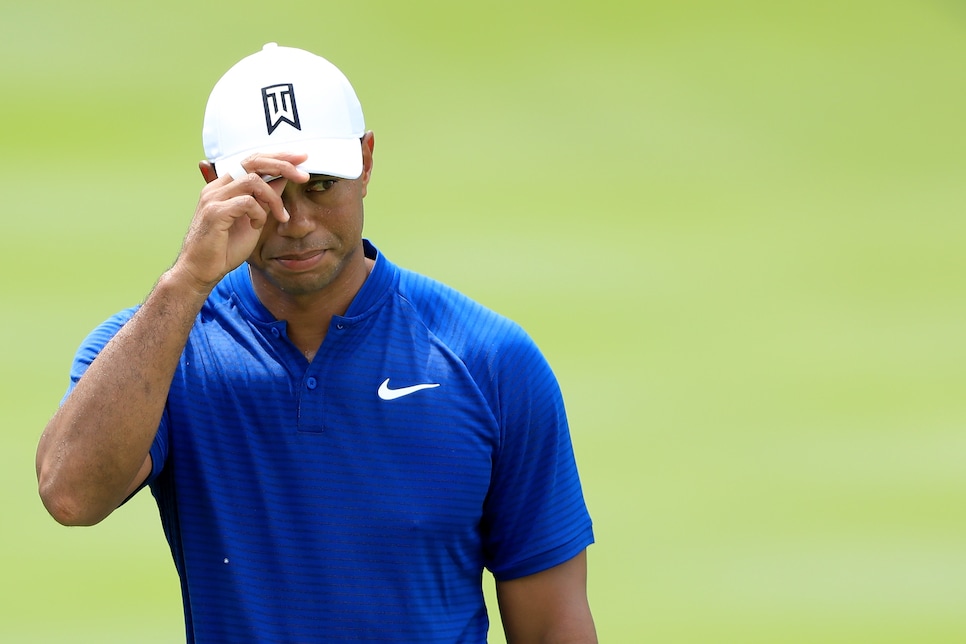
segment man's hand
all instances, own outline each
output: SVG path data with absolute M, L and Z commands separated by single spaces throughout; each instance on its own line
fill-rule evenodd
M 295 166 L 307 159 L 306 154 L 281 153 L 269 155 L 253 155 L 242 162 L 242 168 L 249 173 L 236 179 L 227 174 L 217 177 L 212 166 L 202 161 L 201 169 L 208 183 L 202 191 L 196 211 L 175 267 L 192 279 L 199 290 L 209 291 L 222 277 L 245 261 L 255 248 L 263 228 L 271 216 L 282 224 L 289 219 L 281 199 L 281 190 L 288 181 L 303 183 L 309 180 L 309 175 Z M 268 183 L 263 177 L 279 177 Z

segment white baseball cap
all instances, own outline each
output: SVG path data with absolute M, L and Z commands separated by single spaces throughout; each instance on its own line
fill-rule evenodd
M 203 123 L 203 142 L 206 158 L 213 163 L 219 176 L 227 174 L 237 178 L 246 174 L 240 163 L 255 152 L 299 152 L 308 154 L 308 159 L 298 167 L 311 174 L 322 174 L 351 179 L 358 178 L 362 172 L 361 137 L 366 133 L 361 105 L 349 81 L 340 70 L 327 60 L 304 50 L 268 43 L 260 51 L 241 60 L 228 70 L 215 85 L 208 99 Z

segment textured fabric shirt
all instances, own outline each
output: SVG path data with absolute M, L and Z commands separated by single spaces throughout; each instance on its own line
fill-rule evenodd
M 335 317 L 312 363 L 286 338 L 286 323 L 275 319 L 255 296 L 246 263 L 221 280 L 198 315 L 177 368 L 151 454 L 154 466 L 149 481 L 181 581 L 188 642 L 294 642 L 351 640 L 435 642 L 485 642 L 488 624 L 481 583 L 484 566 L 502 581 L 535 573 L 571 559 L 594 540 L 577 473 L 564 407 L 556 378 L 535 344 L 519 326 L 440 283 L 392 264 L 366 241 L 366 253 L 378 261 L 344 316 Z M 72 372 L 72 387 L 100 350 L 137 309 L 127 309 L 98 327 L 79 349 Z

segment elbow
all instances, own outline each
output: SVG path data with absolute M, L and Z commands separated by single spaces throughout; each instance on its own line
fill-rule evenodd
M 76 474 L 72 476 L 64 463 L 64 459 L 51 448 L 46 431 L 41 439 L 36 455 L 35 465 L 39 496 L 45 508 L 54 520 L 65 526 L 89 526 L 100 522 L 109 512 L 100 514 L 81 482 L 87 477 L 78 478 Z
M 44 506 L 53 519 L 64 526 L 90 526 L 98 523 L 105 518 L 106 513 L 100 513 L 93 509 L 77 495 L 64 490 L 48 477 L 38 472 L 38 487 L 39 495 Z
M 64 495 L 58 495 L 46 494 L 41 490 L 41 499 L 46 509 L 53 519 L 64 526 L 92 526 L 103 520 L 104 516 L 88 511 L 80 504 Z

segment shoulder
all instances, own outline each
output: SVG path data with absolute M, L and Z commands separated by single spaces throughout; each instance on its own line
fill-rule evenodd
M 549 363 L 533 338 L 519 323 L 483 305 L 457 290 L 438 281 L 414 272 L 401 269 L 397 294 L 440 345 L 463 364 L 494 408 L 506 408 L 510 401 L 535 396 L 557 399 L 560 395 L 555 375 Z
M 532 339 L 518 323 L 480 303 L 447 284 L 410 270 L 400 269 L 397 293 L 432 333 L 458 353 L 465 354 L 483 350 L 491 354 L 495 351 L 526 347 L 535 347 Z
M 121 310 L 105 320 L 92 330 L 82 341 L 75 354 L 71 369 L 71 379 L 73 383 L 77 382 L 104 347 L 133 316 L 139 307 L 135 306 Z
M 132 306 L 116 313 L 105 320 L 96 327 L 86 336 L 81 345 L 79 352 L 86 351 L 90 351 L 99 352 L 134 315 L 140 306 Z

